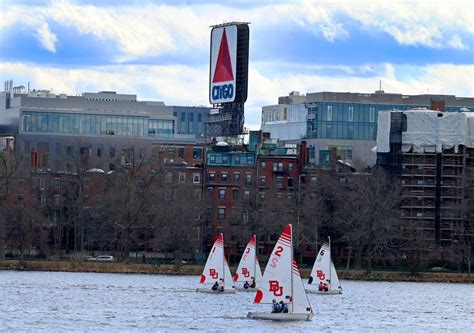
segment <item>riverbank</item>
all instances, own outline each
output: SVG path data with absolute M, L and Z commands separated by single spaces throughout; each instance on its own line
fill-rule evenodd
M 156 265 L 148 264 L 122 263 L 96 262 L 78 262 L 56 261 L 31 261 L 5 260 L 0 262 L 0 270 L 42 271 L 81 272 L 145 274 L 191 275 L 200 275 L 204 266 L 198 265 L 185 265 L 177 266 L 169 264 Z M 445 282 L 468 283 L 474 283 L 474 273 L 469 277 L 467 273 L 435 272 L 423 272 L 413 276 L 407 272 L 379 271 L 374 271 L 368 274 L 363 270 L 341 270 L 337 272 L 341 279 L 354 280 L 377 281 L 396 281 L 419 282 Z M 304 277 L 309 277 L 310 269 L 301 269 L 301 275 Z M 232 272 L 236 269 L 231 267 Z

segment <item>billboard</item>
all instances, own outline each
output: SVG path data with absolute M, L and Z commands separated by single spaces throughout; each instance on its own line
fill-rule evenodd
M 248 24 L 236 23 L 223 24 L 225 25 L 214 26 L 211 32 L 210 75 L 209 100 L 211 104 L 235 103 L 244 103 L 247 97 L 248 71 L 248 48 L 249 33 Z

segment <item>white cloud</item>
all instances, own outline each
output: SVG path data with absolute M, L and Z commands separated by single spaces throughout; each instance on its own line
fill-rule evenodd
M 448 43 L 449 46 L 455 49 L 457 49 L 464 50 L 468 48 L 464 45 L 464 44 L 461 39 L 458 35 L 454 35 L 450 40 Z
M 86 68 L 66 69 L 36 66 L 26 63 L 0 63 L 0 81 L 11 78 L 20 85 L 30 81 L 32 88 L 43 89 L 52 89 L 57 93 L 63 92 L 73 94 L 89 91 L 111 90 L 124 93 L 138 94 L 138 100 L 160 100 L 169 105 L 208 105 L 208 70 L 207 66 L 197 68 L 189 66 L 170 66 L 120 65 Z M 249 73 L 249 91 L 246 106 L 246 126 L 256 129 L 260 124 L 260 112 L 262 106 L 276 104 L 279 96 L 287 95 L 289 91 L 296 90 L 302 93 L 324 91 L 372 92 L 378 89 L 380 79 L 386 92 L 409 94 L 451 94 L 463 97 L 474 96 L 474 65 L 454 65 L 444 64 L 407 68 L 389 64 L 367 64 L 366 67 L 378 70 L 372 77 L 358 76 L 307 75 L 304 71 L 287 74 L 264 74 L 254 66 Z M 406 71 L 420 73 L 415 77 L 402 74 Z M 352 71 L 357 74 L 361 70 L 357 68 Z
M 448 47 L 459 49 L 465 46 L 459 37 L 474 33 L 474 24 L 473 3 L 466 1 L 443 2 L 435 1 L 372 1 L 368 2 L 356 1 L 333 2 L 327 1 L 305 1 L 260 5 L 248 9 L 216 4 L 205 4 L 190 6 L 157 5 L 147 2 L 139 6 L 127 5 L 101 6 L 81 5 L 65 0 L 53 1 L 49 6 L 41 7 L 9 4 L 5 7 L 0 24 L 0 29 L 17 26 L 21 29 L 33 28 L 44 47 L 49 50 L 53 50 L 57 40 L 47 24 L 55 23 L 76 29 L 79 33 L 91 35 L 105 41 L 112 41 L 123 54 L 118 55 L 116 60 L 147 56 L 154 56 L 174 52 L 182 54 L 207 46 L 209 41 L 209 26 L 218 22 L 239 20 L 252 22 L 252 29 L 264 29 L 268 31 L 292 31 L 305 30 L 332 42 L 349 37 L 351 29 L 358 26 L 366 29 L 368 33 L 382 31 L 390 35 L 399 43 L 405 45 L 420 45 L 437 48 Z
M 51 31 L 48 24 L 47 23 L 43 23 L 37 30 L 38 37 L 41 43 L 45 48 L 51 52 L 56 53 L 56 46 L 57 38 L 55 34 Z

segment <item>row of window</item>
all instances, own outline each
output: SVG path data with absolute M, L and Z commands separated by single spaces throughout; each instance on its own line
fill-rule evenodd
M 152 136 L 157 136 L 170 137 L 174 132 L 174 121 L 161 119 L 148 119 L 147 117 L 131 116 L 102 115 L 62 113 L 44 112 L 37 112 L 23 111 L 22 128 L 24 132 L 39 132 L 58 133 L 100 135 L 133 136 L 137 137 Z
M 209 171 L 208 174 L 208 181 L 211 182 L 216 182 L 217 180 L 217 173 L 214 171 Z M 220 175 L 220 182 L 228 182 L 230 176 L 228 172 L 221 172 Z M 234 172 L 232 175 L 232 181 L 235 183 L 239 183 L 241 178 L 240 179 L 241 175 L 240 172 Z M 250 173 L 246 173 L 245 176 L 245 183 L 248 184 L 252 184 L 252 174 Z
M 221 154 L 217 154 L 209 153 L 208 155 L 207 164 L 212 165 L 234 165 L 238 166 L 245 165 L 254 165 L 254 158 L 255 158 L 253 153 L 239 153 Z

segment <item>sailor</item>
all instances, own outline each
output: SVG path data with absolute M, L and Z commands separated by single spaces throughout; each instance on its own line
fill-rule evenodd
M 288 305 L 282 301 L 280 301 L 280 308 L 281 308 L 280 312 L 287 313 L 288 313 Z
M 219 283 L 216 281 L 212 287 L 212 291 L 213 290 L 217 291 L 219 286 Z
M 324 290 L 326 293 L 329 289 L 327 283 L 324 283 Z
M 250 288 L 255 288 L 256 286 L 255 278 L 253 276 L 251 279 L 252 281 L 250 285 Z
M 318 290 L 321 291 L 323 291 L 324 287 L 323 282 L 320 282 L 319 287 L 318 285 Z
M 272 302 L 272 313 L 280 313 L 282 310 L 280 304 L 277 303 L 275 299 L 273 299 Z
M 249 288 L 249 284 L 248 281 L 245 281 L 244 286 L 243 284 L 244 289 L 248 289 Z
M 218 289 L 221 293 L 222 292 L 224 291 L 224 281 L 222 277 L 220 280 L 220 281 Z

